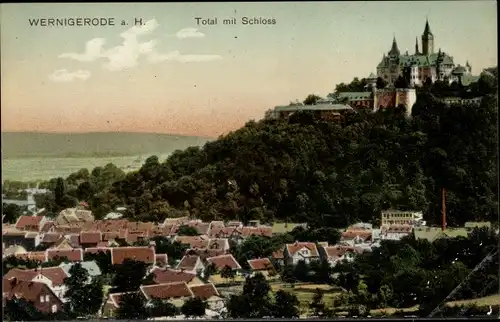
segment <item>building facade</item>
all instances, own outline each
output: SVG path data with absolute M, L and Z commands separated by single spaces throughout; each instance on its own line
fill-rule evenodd
M 406 51 L 403 55 L 400 51 L 395 36 L 393 39 L 392 47 L 388 53 L 383 55 L 381 62 L 377 65 L 377 77 L 381 78 L 389 84 L 393 84 L 401 76 L 405 78 L 409 82 L 410 86 L 419 86 L 424 84 L 428 78 L 433 82 L 437 80 L 443 81 L 447 80 L 451 82 L 455 78 L 452 73 L 456 67 L 452 57 L 439 49 L 436 53 L 435 48 L 435 39 L 427 20 L 424 31 L 421 37 L 421 41 L 422 47 L 420 51 L 419 46 L 418 37 L 416 40 L 414 53 L 410 54 Z M 467 73 L 471 74 L 471 67 L 467 61 L 465 68 Z

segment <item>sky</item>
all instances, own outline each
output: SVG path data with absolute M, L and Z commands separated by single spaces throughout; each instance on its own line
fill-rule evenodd
M 435 39 L 435 47 L 453 56 L 455 63 L 464 65 L 468 59 L 474 73 L 478 74 L 485 68 L 497 65 L 497 27 L 496 1 L 393 1 L 389 2 L 320 2 L 234 3 L 156 3 L 0 4 L 1 50 L 1 131 L 57 132 L 154 132 L 215 137 L 241 127 L 248 121 L 261 119 L 268 108 L 302 99 L 312 93 L 325 97 L 337 84 L 373 74 L 384 53 L 389 52 L 394 35 L 401 51 L 414 52 L 416 36 L 420 39 L 427 17 Z M 39 26 L 41 18 L 102 18 L 104 22 L 114 18 L 114 25 L 82 26 Z M 242 24 L 243 17 L 274 19 L 276 24 Z M 196 18 L 217 19 L 217 25 L 198 25 Z M 223 24 L 223 19 L 235 17 L 238 22 L 234 25 Z

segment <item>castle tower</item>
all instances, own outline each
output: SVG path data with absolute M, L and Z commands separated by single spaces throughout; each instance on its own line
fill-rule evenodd
M 434 36 L 431 31 L 429 24 L 427 19 L 423 35 L 422 36 L 422 54 L 425 55 L 429 55 L 434 53 Z
M 418 41 L 418 37 L 416 37 L 415 50 L 415 55 L 419 55 L 420 54 L 419 49 Z
M 388 54 L 391 57 L 399 57 L 400 55 L 400 53 L 395 36 L 394 36 L 392 45 L 391 49 Z

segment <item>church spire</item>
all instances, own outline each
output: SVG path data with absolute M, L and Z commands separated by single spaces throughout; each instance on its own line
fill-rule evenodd
M 399 56 L 400 54 L 400 52 L 397 43 L 395 35 L 394 35 L 391 49 L 389 53 L 390 56 Z
M 415 50 L 415 55 L 419 55 L 419 48 L 418 41 L 418 37 L 416 37 Z
M 424 35 L 433 35 L 430 29 L 429 22 L 428 23 L 428 18 L 426 18 L 426 23 L 424 31 Z

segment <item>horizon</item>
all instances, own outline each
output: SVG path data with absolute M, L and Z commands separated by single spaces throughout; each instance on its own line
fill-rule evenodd
M 454 57 L 455 64 L 471 63 L 473 74 L 477 75 L 485 68 L 497 66 L 497 32 L 496 3 L 492 1 L 458 2 L 453 1 L 427 2 L 406 2 L 224 3 L 141 3 L 140 6 L 108 3 L 100 4 L 1 4 L 2 90 L 2 133 L 150 133 L 214 138 L 238 129 L 250 120 L 261 120 L 268 109 L 314 94 L 324 97 L 334 91 L 335 85 L 349 82 L 355 77 L 361 79 L 374 72 L 384 53 L 389 51 L 394 35 L 402 54 L 407 50 L 413 54 L 416 36 L 420 40 L 427 17 L 435 39 L 435 52 L 440 49 Z M 29 22 L 39 18 L 115 17 L 115 26 L 32 27 Z M 245 16 L 275 19 L 274 25 L 222 25 L 221 19 L 234 16 L 239 19 Z M 218 25 L 197 25 L 196 17 L 219 18 Z M 135 19 L 143 19 L 143 26 L 132 26 Z M 127 21 L 127 26 L 120 25 L 121 20 Z
M 73 135 L 96 134 L 135 134 L 154 135 L 175 136 L 188 137 L 211 138 L 215 138 L 215 137 L 199 135 L 191 135 L 172 133 L 147 132 L 122 131 L 100 131 L 78 132 L 62 132 L 52 131 L 54 132 L 46 131 L 8 131 L 0 130 L 0 134 L 45 134 L 68 135 Z

